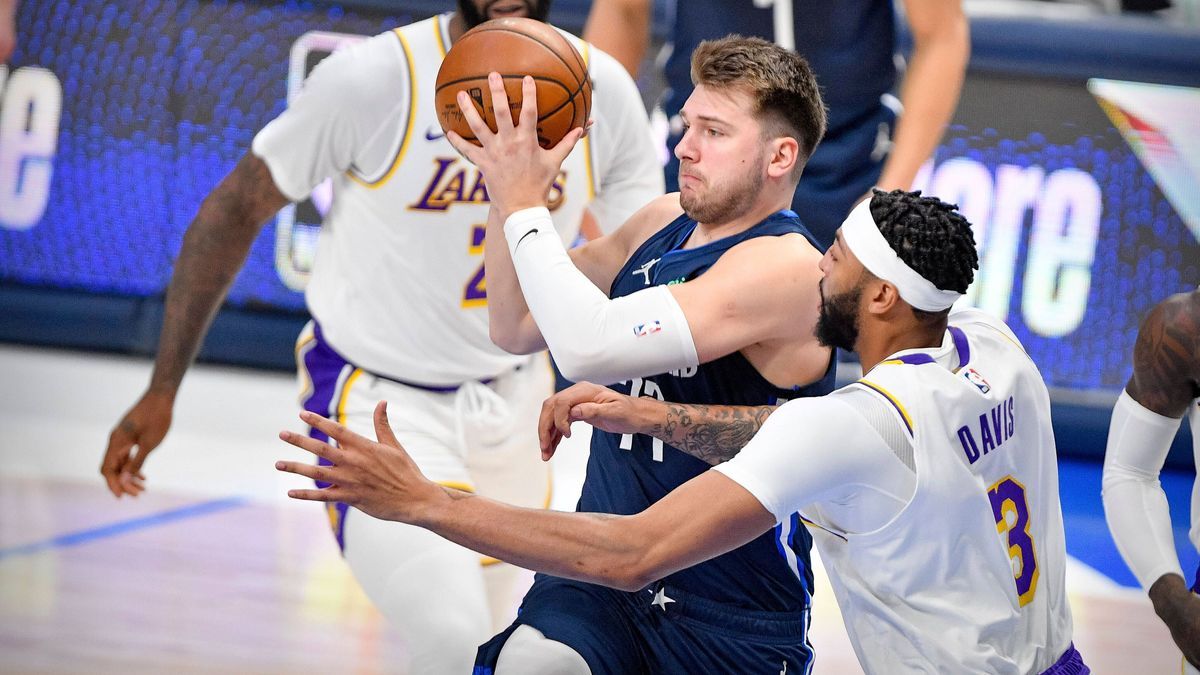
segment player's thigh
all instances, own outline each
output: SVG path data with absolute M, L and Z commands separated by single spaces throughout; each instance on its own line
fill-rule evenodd
M 541 461 L 537 429 L 537 423 L 543 401 L 553 393 L 553 375 L 545 354 L 538 354 L 520 369 L 503 377 L 493 387 L 507 403 L 512 420 L 507 434 L 499 439 L 470 435 L 467 440 L 467 463 L 471 478 L 480 494 L 516 505 L 543 508 L 548 505 L 551 494 L 551 472 L 549 463 Z

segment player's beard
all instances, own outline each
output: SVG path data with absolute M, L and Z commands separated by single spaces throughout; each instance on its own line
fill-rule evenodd
M 694 192 L 680 191 L 680 206 L 690 218 L 706 225 L 719 225 L 730 222 L 750 211 L 765 182 L 765 178 L 758 169 L 763 162 L 757 161 L 752 164 L 755 170 L 750 171 L 722 186 L 709 186 L 708 192 L 702 196 Z M 681 161 L 680 169 L 682 175 L 687 165 Z
M 826 298 L 822 289 L 822 302 L 815 330 L 815 336 L 822 345 L 850 351 L 854 351 L 859 334 L 858 310 L 863 290 L 863 284 L 860 280 L 851 290 Z
M 481 13 L 477 8 L 474 0 L 458 0 L 458 12 L 463 19 L 468 30 L 477 26 L 488 20 L 487 9 L 496 3 L 509 0 L 490 0 L 484 4 L 484 9 Z M 542 22 L 546 21 L 552 0 L 522 0 L 526 8 L 526 13 L 528 17 Z

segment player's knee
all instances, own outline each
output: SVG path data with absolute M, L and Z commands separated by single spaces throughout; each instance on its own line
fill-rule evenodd
M 526 625 L 521 625 L 513 633 L 506 642 L 498 658 L 495 671 L 497 675 L 590 675 L 590 668 L 580 654 L 566 644 L 548 639 L 538 630 Z

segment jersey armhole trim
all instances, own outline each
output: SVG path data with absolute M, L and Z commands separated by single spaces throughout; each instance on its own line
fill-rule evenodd
M 584 162 L 587 174 L 588 196 L 589 202 L 595 199 L 598 192 L 598 186 L 596 185 L 595 174 L 593 167 L 593 155 L 591 151 L 589 136 L 585 135 L 583 139 L 583 144 Z M 590 78 L 590 44 L 585 41 L 581 41 L 582 49 L 582 57 L 584 61 L 586 75 Z M 593 84 L 593 95 L 594 93 L 594 82 Z
M 872 391 L 881 396 L 887 401 L 898 414 L 903 423 L 910 438 L 914 436 L 914 426 L 911 418 L 901 402 L 891 393 L 881 386 L 866 379 L 859 379 L 854 384 L 863 385 L 865 390 Z
M 372 181 L 360 176 L 352 169 L 345 172 L 350 179 L 370 189 L 378 189 L 388 182 L 400 165 L 410 143 L 418 106 L 417 80 L 415 66 L 411 48 L 399 28 L 391 31 L 398 39 L 408 67 L 410 94 L 404 135 L 386 173 L 377 180 Z M 435 20 L 434 24 L 438 34 L 440 44 L 440 23 Z

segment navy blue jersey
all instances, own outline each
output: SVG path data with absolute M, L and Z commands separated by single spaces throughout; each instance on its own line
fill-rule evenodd
M 794 612 L 806 606 L 813 586 L 809 561 L 810 537 L 796 517 L 738 549 L 665 578 L 666 585 L 715 601 L 746 609 Z M 578 510 L 631 515 L 642 511 L 675 488 L 710 468 L 706 463 L 649 436 L 615 434 L 593 430 L 591 454 Z M 821 395 L 833 390 L 834 376 L 832 365 L 821 381 L 803 388 L 780 389 L 763 378 L 742 354 L 736 352 L 698 367 L 635 379 L 615 385 L 613 389 L 636 396 L 650 396 L 669 401 L 701 404 L 766 405 L 801 396 Z M 783 210 L 742 233 L 692 249 L 680 249 L 696 226 L 695 221 L 683 215 L 649 238 L 625 264 L 612 285 L 610 297 L 626 296 L 649 286 L 683 282 L 701 275 L 730 247 L 753 237 L 799 233 L 812 238 L 793 212 Z
M 795 49 L 810 62 L 828 109 L 828 132 L 805 169 L 792 207 L 825 247 L 831 243 L 835 230 L 858 199 L 878 180 L 896 113 L 883 104 L 882 96 L 893 91 L 898 77 L 894 56 L 896 51 L 895 16 L 891 0 L 809 0 L 793 3 Z M 669 118 L 675 117 L 692 91 L 690 64 L 692 53 L 701 41 L 723 37 L 731 33 L 774 40 L 773 8 L 758 8 L 749 0 L 689 0 L 676 6 L 670 37 L 672 48 L 664 70 L 667 87 L 661 107 Z M 666 171 L 667 192 L 677 190 L 678 162 L 672 153 Z M 682 133 L 674 123 L 667 145 L 672 152 Z

